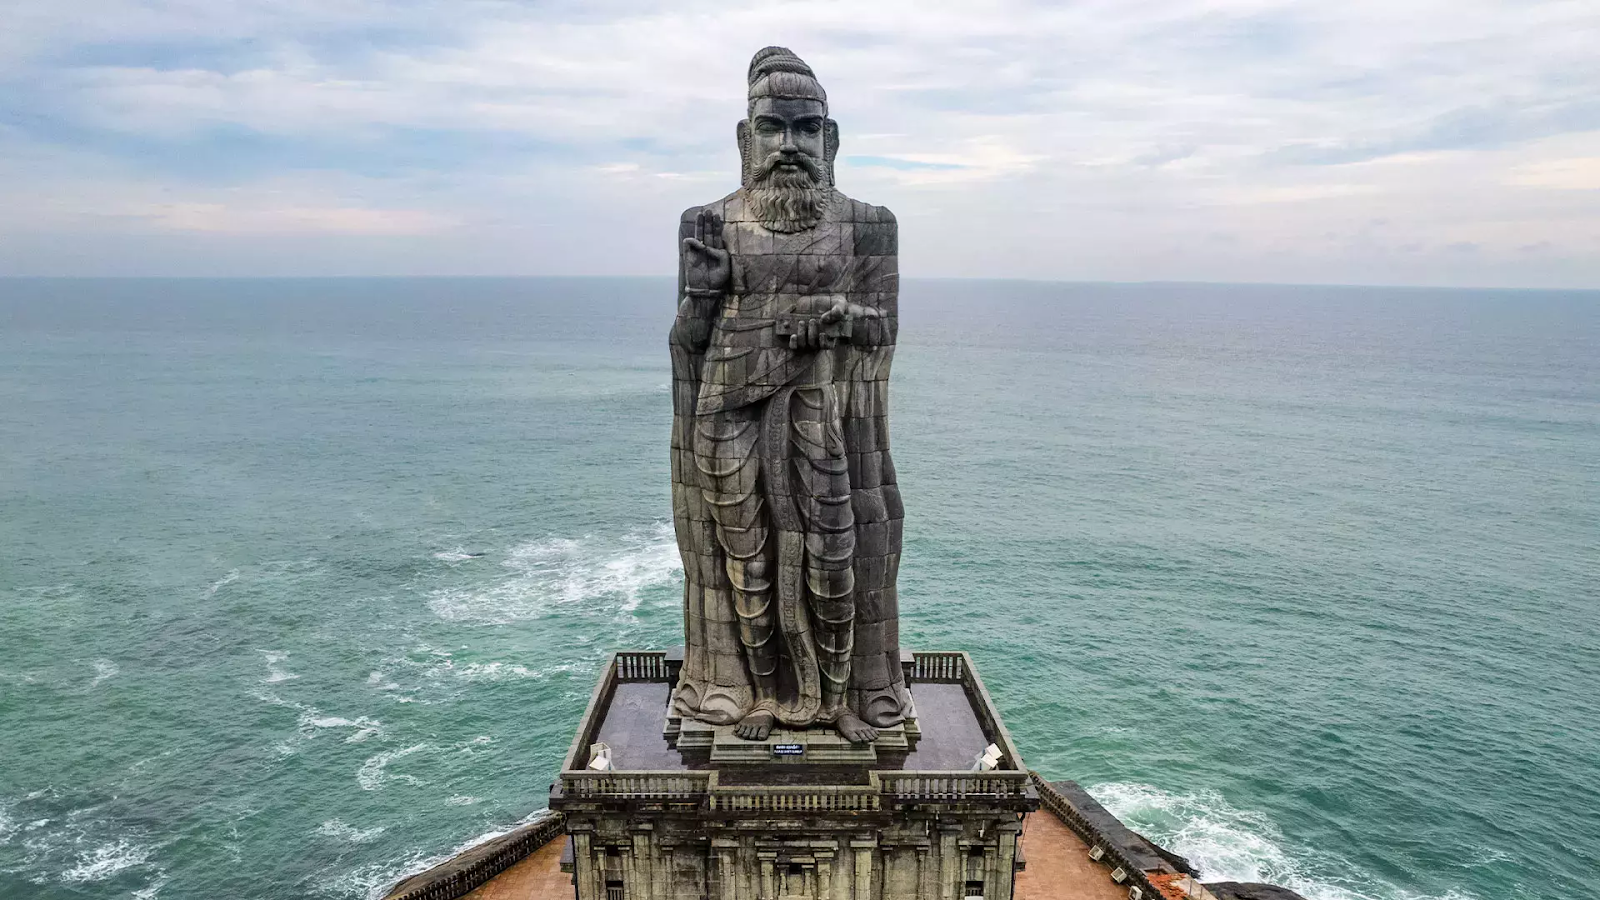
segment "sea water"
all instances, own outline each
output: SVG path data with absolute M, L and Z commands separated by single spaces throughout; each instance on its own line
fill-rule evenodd
M 907 513 L 900 633 L 910 648 L 970 650 L 1029 764 L 1052 778 L 1075 778 L 1135 827 L 1193 859 L 1206 878 L 1277 881 L 1316 899 L 1595 897 L 1600 853 L 1600 293 L 908 281 L 892 391 L 894 451 Z M 603 659 L 616 648 L 666 648 L 680 641 L 680 567 L 671 536 L 668 477 L 670 283 L 663 280 L 0 281 L 0 896 L 8 898 L 372 898 L 401 875 L 539 811 Z

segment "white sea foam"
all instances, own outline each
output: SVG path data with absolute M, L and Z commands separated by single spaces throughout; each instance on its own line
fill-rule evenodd
M 280 664 L 286 660 L 290 654 L 286 651 L 266 650 L 260 650 L 268 668 L 268 676 L 261 680 L 265 683 L 277 683 L 298 678 L 299 676 L 280 668 Z
M 208 599 L 213 598 L 220 589 L 238 580 L 240 573 L 240 569 L 233 569 L 220 579 L 211 584 L 205 592 L 204 597 Z
M 9 804 L 0 800 L 0 844 L 8 843 L 12 837 L 21 830 L 21 826 L 11 814 Z
M 165 873 L 161 873 L 151 884 L 144 888 L 134 891 L 132 895 L 133 900 L 154 900 L 157 896 L 161 888 L 169 880 Z
M 482 798 L 468 795 L 455 795 L 448 798 L 443 802 L 447 805 L 458 806 L 474 805 L 480 802 Z
M 303 707 L 298 722 L 298 730 L 302 737 L 314 737 L 317 730 L 328 729 L 347 728 L 356 729 L 345 739 L 345 743 L 357 743 L 362 742 L 375 735 L 381 734 L 384 726 L 381 721 L 363 716 L 353 720 L 342 717 L 322 715 L 315 707 Z
M 438 615 L 446 620 L 498 624 L 540 617 L 561 604 L 609 604 L 617 614 L 626 615 L 637 609 L 645 589 L 669 581 L 682 567 L 670 523 L 661 523 L 612 541 L 595 537 L 546 539 L 513 547 L 501 564 L 509 572 L 493 584 L 434 591 L 427 605 Z
M 119 840 L 113 843 L 103 844 L 80 854 L 77 864 L 62 873 L 60 880 L 65 883 L 78 884 L 105 880 L 126 869 L 145 864 L 153 852 L 152 848 L 126 840 Z
M 364 830 L 356 828 L 338 819 L 324 821 L 316 833 L 323 836 L 335 838 L 352 843 L 367 843 L 379 836 L 386 830 L 385 826 L 377 826 Z
M 91 689 L 120 672 L 119 667 L 111 660 L 102 658 L 94 661 L 93 666 L 96 674 L 90 685 Z
M 411 775 L 390 773 L 386 769 L 391 762 L 430 748 L 430 745 L 423 743 L 400 749 L 381 752 L 367 759 L 356 773 L 356 780 L 362 789 L 368 791 L 380 790 L 390 781 L 402 781 L 415 785 L 421 785 L 422 781 Z
M 1205 881 L 1266 882 L 1293 889 L 1311 900 L 1421 900 L 1414 895 L 1375 876 L 1362 874 L 1349 862 L 1309 848 L 1294 848 L 1272 821 L 1261 813 L 1233 807 L 1216 791 L 1173 794 L 1148 785 L 1133 783 L 1107 783 L 1088 788 L 1089 792 L 1113 814 L 1144 835 L 1190 860 Z M 1470 900 L 1453 892 L 1440 900 Z
M 483 554 L 476 554 L 468 552 L 463 548 L 459 546 L 452 550 L 437 552 L 432 555 L 434 559 L 452 563 L 464 561 L 480 557 Z
M 481 748 L 494 744 L 497 741 L 492 736 L 486 735 L 479 735 L 473 739 L 455 744 L 451 748 L 458 753 L 471 754 L 476 752 Z

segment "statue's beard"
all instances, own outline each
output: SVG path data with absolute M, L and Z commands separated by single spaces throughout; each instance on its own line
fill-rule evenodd
M 774 153 L 763 161 L 747 180 L 743 192 L 747 208 L 757 221 L 773 231 L 791 233 L 805 230 L 815 226 L 822 219 L 832 192 L 827 162 L 804 155 L 785 159 Z M 800 169 L 778 169 L 779 162 L 798 162 Z

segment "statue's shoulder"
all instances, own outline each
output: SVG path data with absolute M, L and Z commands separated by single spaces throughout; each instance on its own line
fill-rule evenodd
M 850 198 L 840 193 L 841 202 L 836 204 L 840 220 L 852 223 L 853 251 L 855 256 L 895 256 L 898 250 L 897 220 L 892 212 L 886 208 Z
M 838 191 L 838 196 L 844 202 L 837 204 L 841 220 L 862 224 L 882 225 L 893 229 L 898 224 L 895 216 L 888 208 L 875 205 L 849 197 Z

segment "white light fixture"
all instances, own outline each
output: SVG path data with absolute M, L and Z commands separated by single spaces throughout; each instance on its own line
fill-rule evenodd
M 1090 848 L 1088 855 L 1091 860 L 1098 862 L 1104 857 L 1105 851 L 1103 847 L 1098 844 Z
M 990 743 L 983 752 L 975 756 L 972 771 L 989 771 L 997 768 L 1003 754 L 996 744 Z
M 597 771 L 605 771 L 610 769 L 612 765 L 612 751 L 608 744 L 601 742 L 590 745 L 590 762 L 586 768 Z
M 1121 884 L 1128 878 L 1128 874 L 1124 868 L 1119 867 L 1112 871 L 1110 876 L 1114 883 Z

